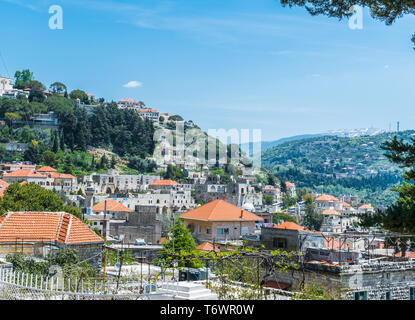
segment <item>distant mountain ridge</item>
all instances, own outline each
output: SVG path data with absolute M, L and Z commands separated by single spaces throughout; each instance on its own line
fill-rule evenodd
M 380 132 L 373 130 L 362 130 L 351 132 L 343 132 L 337 131 L 333 134 L 328 134 L 283 142 L 263 150 L 261 154 L 262 166 L 271 170 L 282 179 L 296 183 L 297 187 L 309 187 L 319 192 L 329 193 L 335 195 L 351 193 L 375 205 L 388 205 L 396 199 L 396 193 L 389 191 L 391 187 L 402 182 L 401 176 L 403 169 L 389 161 L 385 156 L 385 152 L 381 147 L 384 142 L 392 140 L 394 136 L 408 141 L 415 136 L 415 130 L 396 132 Z M 350 137 L 339 136 L 340 134 L 355 135 Z
M 286 142 L 300 140 L 314 137 L 329 136 L 347 137 L 370 136 L 381 134 L 387 132 L 387 130 L 375 128 L 362 128 L 358 129 L 346 129 L 330 130 L 322 133 L 297 135 L 289 137 L 281 138 L 276 140 L 270 141 L 261 141 L 261 150 L 262 152 L 272 147 L 282 144 Z M 248 154 L 253 150 L 253 145 L 255 145 L 251 142 L 247 143 L 241 144 L 241 149 Z

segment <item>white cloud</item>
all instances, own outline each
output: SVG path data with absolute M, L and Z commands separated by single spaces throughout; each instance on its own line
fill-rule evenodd
M 142 85 L 142 83 L 138 81 L 129 81 L 129 82 L 123 85 L 123 87 L 128 88 L 132 88 L 141 87 Z

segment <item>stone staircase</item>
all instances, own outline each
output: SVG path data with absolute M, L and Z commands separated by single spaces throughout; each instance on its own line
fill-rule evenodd
M 211 290 L 207 289 L 203 284 L 194 282 L 180 281 L 180 282 L 164 284 L 162 289 L 160 289 L 159 293 L 152 298 L 159 300 L 218 300 L 217 295 L 212 293 Z

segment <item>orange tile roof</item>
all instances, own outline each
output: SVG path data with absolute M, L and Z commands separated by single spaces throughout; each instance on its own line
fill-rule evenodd
M 38 172 L 57 172 L 57 170 L 49 166 L 44 166 L 36 170 Z
M 321 195 L 314 200 L 317 201 L 331 201 L 338 202 L 339 200 L 335 197 L 331 195 L 324 194 L 322 195 Z
M 104 212 L 105 208 L 105 201 L 107 202 L 107 211 L 110 212 L 132 212 L 132 210 L 128 208 L 116 201 L 112 199 L 107 199 L 99 203 L 92 207 L 92 211 L 100 211 Z
M 241 209 L 229 203 L 224 200 L 214 200 L 202 206 L 198 207 L 180 215 L 181 218 L 208 221 L 257 221 L 264 219 L 254 214 L 247 211 Z
M 287 221 L 286 221 L 281 224 L 274 227 L 275 228 L 280 229 L 293 230 L 310 231 L 295 223 Z
M 159 113 L 159 112 L 153 109 L 149 108 L 145 109 L 142 109 L 140 113 L 144 113 L 148 112 L 155 113 Z
M 49 173 L 48 172 L 48 176 L 54 179 L 74 179 L 75 177 L 73 175 L 69 174 L 53 172 Z
M 34 170 L 30 169 L 19 169 L 3 175 L 3 177 L 25 177 L 46 178 L 46 176 L 40 173 L 36 173 Z
M 350 207 L 352 206 L 348 203 L 343 201 L 342 203 L 343 207 Z
M 295 185 L 296 184 L 286 181 L 285 184 L 287 187 L 294 187 Z
M 333 209 L 325 209 L 327 210 L 323 210 L 321 214 L 326 215 L 342 215 L 339 212 Z
M 86 225 L 73 215 L 65 212 L 10 212 L 0 217 L 0 242 L 44 242 L 52 242 L 64 244 L 98 243 L 102 243 L 105 241 Z
M 2 180 L 0 180 L 0 196 L 1 198 L 4 194 L 4 191 L 8 188 L 9 184 L 6 182 Z
M 373 209 L 373 207 L 369 204 L 365 204 L 361 206 L 360 205 L 359 209 Z
M 216 252 L 220 252 L 220 250 L 218 246 L 215 246 L 215 250 L 212 243 L 210 242 L 205 242 L 195 248 L 198 250 L 208 252 L 214 251 Z
M 151 186 L 170 186 L 179 185 L 179 183 L 175 181 L 168 179 L 170 180 L 159 180 L 152 183 Z
M 19 164 L 21 165 L 17 164 L 6 164 L 2 166 L 6 167 L 10 167 L 10 168 L 14 167 L 18 167 L 21 168 L 19 167 L 31 168 L 35 169 L 36 167 L 36 165 L 29 165 Z

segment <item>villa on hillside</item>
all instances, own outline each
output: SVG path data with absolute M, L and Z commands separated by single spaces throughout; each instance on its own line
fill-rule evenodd
M 184 222 L 184 225 L 195 235 L 197 242 L 215 241 L 217 242 L 231 240 L 239 240 L 243 234 L 255 233 L 255 222 L 263 222 L 264 219 L 252 213 L 239 208 L 223 200 L 214 200 L 204 205 L 189 211 L 180 215 Z

